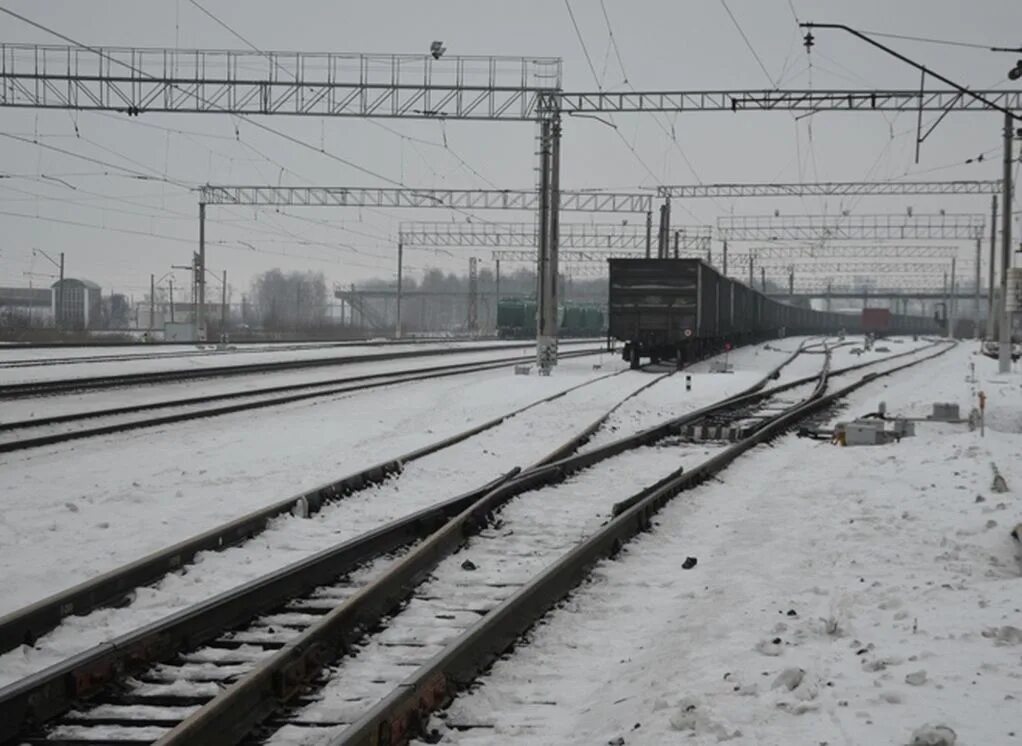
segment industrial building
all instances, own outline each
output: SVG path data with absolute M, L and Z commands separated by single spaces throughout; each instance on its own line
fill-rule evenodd
M 88 280 L 65 278 L 51 285 L 53 311 L 57 326 L 64 329 L 83 330 L 96 326 L 101 321 L 101 290 L 99 285 Z

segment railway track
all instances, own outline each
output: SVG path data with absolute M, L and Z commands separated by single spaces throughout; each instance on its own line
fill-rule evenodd
M 0 453 L 19 451 L 75 440 L 229 414 L 323 397 L 339 395 L 381 387 L 491 370 L 531 361 L 534 355 L 509 357 L 495 360 L 425 367 L 390 373 L 368 374 L 315 382 L 290 384 L 102 409 L 0 423 Z M 562 352 L 561 358 L 566 359 L 595 354 L 599 351 Z M 164 413 L 156 415 L 146 414 L 158 411 Z
M 685 475 L 675 468 L 677 439 L 687 426 L 727 412 L 747 425 L 738 444 L 720 446 L 705 463 L 723 468 L 726 453 L 744 450 L 781 429 L 819 399 L 827 372 L 764 392 L 751 392 L 578 455 L 562 458 L 579 443 L 570 443 L 520 475 L 513 472 L 462 499 L 457 516 L 435 532 L 394 534 L 388 526 L 221 597 L 0 691 L 0 722 L 11 723 L 4 737 L 57 717 L 60 724 L 26 737 L 52 743 L 150 742 L 166 734 L 166 743 L 234 742 L 244 738 L 261 739 L 277 727 L 369 730 L 402 738 L 429 709 L 448 697 L 458 677 L 428 678 L 417 687 L 397 686 L 407 673 L 425 670 L 429 652 L 449 651 L 453 640 L 474 639 L 489 650 L 509 633 L 479 636 L 477 627 L 532 585 L 530 578 L 605 532 L 599 525 L 613 514 L 626 514 Z M 344 689 L 365 694 L 345 715 L 324 720 L 318 712 L 299 709 L 317 696 L 310 691 L 325 665 L 343 652 Z M 630 499 L 594 508 L 588 496 L 597 487 L 617 484 L 614 471 L 632 481 L 650 477 L 649 453 L 654 453 L 660 479 Z M 492 568 L 501 568 L 503 581 L 478 585 L 455 598 L 466 577 L 486 578 Z M 769 403 L 785 393 L 802 401 L 769 413 Z M 92 693 L 89 709 L 67 714 L 72 701 Z M 465 553 L 451 557 L 470 534 L 468 551 L 485 546 L 474 558 Z M 112 689 L 104 685 L 131 672 L 132 684 Z M 411 711 L 393 697 L 410 691 L 415 695 Z M 390 613 L 383 631 L 362 639 Z M 497 510 L 504 525 L 487 520 Z M 575 482 L 564 482 L 575 471 L 581 475 Z M 403 650 L 397 658 L 374 658 Z M 705 443 L 686 447 L 706 450 Z
M 222 350 L 213 343 L 197 344 L 193 349 L 160 353 L 152 348 L 153 343 L 140 343 L 134 346 L 140 349 L 139 354 L 125 354 L 89 355 L 54 358 L 25 358 L 10 360 L 0 360 L 0 368 L 43 367 L 58 365 L 109 362 L 128 362 L 142 360 L 170 360 L 182 358 L 229 356 L 242 354 L 287 352 L 354 347 L 378 347 L 432 345 L 458 343 L 457 339 L 428 338 L 424 339 L 381 340 L 377 341 L 359 340 L 311 343 L 283 343 L 246 346 L 231 346 Z M 0 353 L 6 349 L 21 349 L 20 347 L 8 348 L 0 347 Z M 32 345 L 33 349 L 50 345 Z M 470 347 L 462 350 L 472 351 Z M 188 346 L 179 342 L 179 346 Z M 459 341 L 474 341 L 467 339 Z
M 308 369 L 436 356 L 462 355 L 489 352 L 515 350 L 515 345 L 480 345 L 469 350 L 463 348 L 414 350 L 399 352 L 385 352 L 343 357 L 327 357 L 233 365 L 207 366 L 199 368 L 99 376 L 70 378 L 12 383 L 0 385 L 0 399 L 46 396 L 76 392 L 171 382 L 189 381 L 207 378 L 216 378 L 303 369 Z M 532 349 L 534 345 L 522 344 L 520 349 Z

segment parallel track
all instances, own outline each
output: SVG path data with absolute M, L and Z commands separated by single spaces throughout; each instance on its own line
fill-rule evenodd
M 82 391 L 171 382 L 188 381 L 206 378 L 218 378 L 270 372 L 338 366 L 424 357 L 473 354 L 481 352 L 506 351 L 516 349 L 511 345 L 482 345 L 468 350 L 463 348 L 435 349 L 374 353 L 358 356 L 317 358 L 234 365 L 206 366 L 199 368 L 115 375 L 70 378 L 41 381 L 31 381 L 0 385 L 0 399 L 9 399 L 38 396 L 47 396 Z M 533 345 L 521 344 L 521 349 L 530 349 Z
M 300 383 L 155 402 L 10 422 L 0 423 L 0 453 L 18 451 L 85 438 L 224 415 L 311 399 L 361 391 L 386 386 L 491 370 L 534 360 L 533 356 L 517 356 L 495 360 L 418 368 L 391 373 L 369 374 L 309 383 Z M 183 410 L 174 413 L 143 418 L 131 417 L 142 413 L 167 409 Z M 562 352 L 561 359 L 597 354 L 598 351 Z M 75 429 L 79 423 L 99 422 L 105 419 L 115 421 Z M 36 433 L 56 426 L 64 426 L 59 432 Z M 201 406 L 228 401 L 236 403 L 214 406 Z

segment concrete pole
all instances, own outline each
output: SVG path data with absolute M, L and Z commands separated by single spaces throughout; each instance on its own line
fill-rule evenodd
M 148 327 L 151 336 L 154 330 L 155 316 L 155 275 L 151 273 L 150 294 L 150 315 Z
M 679 250 L 680 236 L 681 230 L 674 230 L 674 236 L 673 255 L 675 259 L 679 259 Z
M 59 274 L 58 289 L 58 301 L 58 314 L 55 314 L 55 322 L 58 328 L 62 328 L 62 324 L 58 320 L 63 312 L 63 307 L 64 287 L 63 283 L 64 279 L 64 252 L 60 252 Z
M 996 310 L 995 301 L 995 278 L 997 222 L 998 201 L 997 196 L 992 195 L 992 213 L 990 239 L 988 298 L 987 333 L 985 338 L 989 341 L 993 340 L 995 326 L 994 322 Z
M 206 206 L 204 202 L 199 204 L 199 241 L 198 266 L 196 270 L 196 282 L 198 301 L 195 316 L 195 329 L 197 340 L 202 342 L 206 341 L 205 306 L 205 270 L 206 266 L 205 259 L 205 222 Z
M 646 232 L 645 255 L 647 259 L 651 258 L 652 225 L 652 211 L 646 211 Z
M 794 294 L 794 270 L 792 267 L 789 271 L 789 296 L 793 298 Z
M 402 333 L 402 302 L 403 280 L 403 244 L 400 240 L 398 243 L 397 286 L 396 303 L 396 314 L 395 339 L 401 339 Z
M 974 280 L 975 284 L 974 301 L 974 306 L 977 335 L 978 338 L 978 326 L 981 315 L 981 302 L 980 298 L 981 288 L 981 278 L 982 240 L 978 235 L 976 241 L 975 264 L 975 275 Z
M 1011 366 L 1011 331 L 1007 300 L 1007 281 L 1011 256 L 1011 232 L 1012 176 L 1011 171 L 1013 148 L 1013 132 L 1014 116 L 1006 111 L 1004 127 L 1004 146 L 1003 161 L 1004 179 L 1002 201 L 1003 205 L 1002 216 L 1002 254 L 1000 286 L 1001 290 L 1001 303 L 999 345 L 999 373 L 1009 373 Z
M 227 271 L 223 269 L 222 276 L 222 288 L 221 309 L 220 332 L 220 342 L 225 343 L 227 339 L 226 329 L 227 315 Z
M 559 323 L 558 314 L 559 238 L 560 176 L 561 120 L 558 116 L 552 123 L 550 192 L 550 228 L 549 257 L 552 313 L 548 320 L 550 325 L 548 333 L 550 351 L 549 356 L 549 363 L 552 367 L 557 365 Z
M 948 308 L 948 337 L 954 337 L 954 326 L 957 313 L 956 302 L 957 304 L 956 293 L 956 258 L 952 256 L 951 264 L 950 285 L 950 294 Z
M 727 242 L 726 239 L 723 243 L 722 256 L 722 274 L 727 277 L 727 267 L 728 251 Z
M 173 325 L 174 322 L 174 310 L 173 287 L 173 278 L 168 278 L 169 297 L 170 313 L 170 320 Z
M 761 266 L 760 268 L 761 282 L 761 292 L 766 293 L 767 286 L 766 285 L 765 272 L 765 268 Z

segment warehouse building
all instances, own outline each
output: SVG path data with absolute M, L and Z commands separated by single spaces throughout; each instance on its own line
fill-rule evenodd
M 62 329 L 81 330 L 96 327 L 101 321 L 101 289 L 96 283 L 86 280 L 66 278 L 52 285 L 52 300 L 56 324 Z

